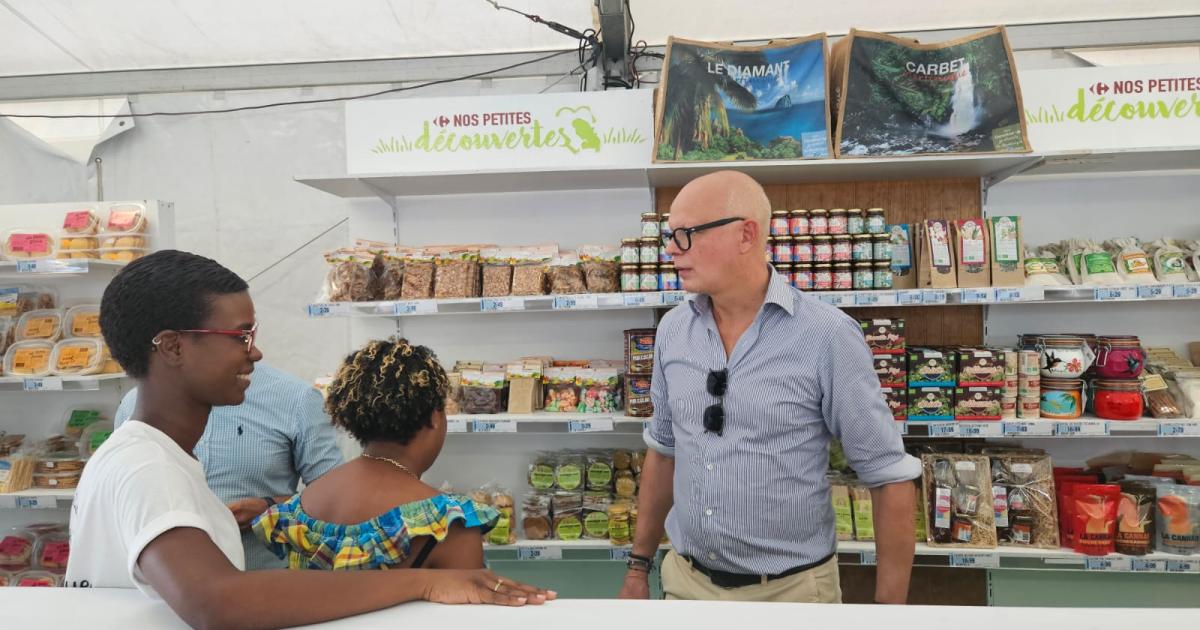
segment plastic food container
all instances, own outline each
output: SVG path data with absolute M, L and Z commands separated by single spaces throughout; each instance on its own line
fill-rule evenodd
M 13 572 L 26 570 L 32 565 L 32 561 L 36 538 L 32 533 L 24 530 L 11 530 L 0 535 L 0 570 Z
M 78 473 L 82 472 L 85 462 L 77 456 L 63 455 L 53 455 L 41 457 L 35 460 L 34 469 L 34 474 L 55 474 Z
M 53 533 L 41 536 L 38 540 L 34 554 L 34 565 L 37 569 L 58 574 L 65 573 L 70 551 L 70 544 L 69 535 L 61 533 Z
M 148 239 L 144 233 L 134 232 L 124 232 L 110 233 L 103 233 L 99 235 L 96 247 L 102 250 L 113 249 L 144 249 L 148 248 Z
M 101 260 L 101 255 L 98 249 L 87 249 L 65 250 L 60 249 L 56 257 L 59 260 L 83 259 L 84 260 Z
M 15 330 L 17 322 L 14 318 L 5 316 L 0 316 L 0 355 L 6 352 L 8 347 L 13 341 L 15 337 Z
M 30 377 L 42 377 L 50 374 L 51 366 L 51 356 L 54 350 L 54 344 L 47 341 L 23 341 L 11 345 L 6 352 L 4 362 L 4 374 L 13 376 Z
M 97 250 L 100 246 L 100 241 L 95 235 L 75 235 L 63 234 L 59 241 L 58 249 L 60 258 L 74 251 L 87 250 Z
M 119 203 L 109 205 L 104 230 L 105 232 L 120 233 L 135 232 L 139 233 L 147 231 L 148 225 L 145 205 L 138 203 Z
M 100 248 L 99 255 L 101 260 L 116 262 L 131 262 L 141 258 L 149 253 L 147 249 L 121 248 Z
M 62 433 L 68 438 L 77 440 L 81 437 L 84 430 L 89 426 L 102 419 L 102 412 L 96 409 L 80 408 L 76 408 L 68 411 L 65 415 L 63 423 L 64 428 Z
M 82 376 L 95 374 L 101 371 L 105 362 L 103 349 L 99 341 L 92 339 L 66 339 L 57 343 L 51 358 L 51 372 L 58 376 Z
M 20 587 L 59 587 L 62 579 L 57 575 L 44 571 L 25 571 L 25 572 L 14 575 L 12 579 L 11 586 Z
M 62 229 L 63 235 L 93 235 L 98 231 L 100 224 L 99 218 L 94 208 L 88 207 L 68 212 L 64 218 Z
M 1111 420 L 1136 420 L 1142 417 L 1143 409 L 1143 400 L 1139 380 L 1132 380 L 1098 380 L 1094 382 L 1093 404 L 1096 415 L 1101 418 Z
M 11 260 L 53 258 L 56 252 L 56 246 L 55 239 L 49 234 L 35 229 L 17 229 L 8 232 L 0 246 L 0 254 Z
M 56 309 L 59 302 L 57 291 L 48 288 L 38 287 L 31 288 L 27 287 L 19 287 L 17 291 L 17 301 L 14 309 L 10 313 L 6 310 L 0 310 L 0 316 L 7 315 L 16 317 L 35 310 Z
M 82 434 L 79 447 L 80 454 L 85 458 L 90 458 L 111 435 L 114 430 L 114 426 L 111 421 L 103 420 L 92 424 L 85 429 Z
M 71 473 L 33 474 L 33 482 L 32 487 L 38 489 L 73 489 L 77 487 L 81 477 L 81 471 Z
M 102 337 L 99 323 L 100 309 L 99 305 L 83 305 L 71 308 L 66 311 L 64 325 L 64 336 L 71 338 L 81 338 L 98 339 Z
M 18 322 L 15 338 L 18 341 L 41 340 L 52 342 L 56 341 L 62 337 L 63 312 L 55 309 L 40 309 L 23 314 Z
M 111 353 L 107 345 L 102 342 L 102 351 L 104 359 L 100 374 L 119 374 L 124 372 L 124 370 L 116 360 L 112 358 Z

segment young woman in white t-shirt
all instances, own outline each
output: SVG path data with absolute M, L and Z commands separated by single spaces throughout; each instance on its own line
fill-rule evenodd
M 538 604 L 554 599 L 556 594 L 495 576 L 487 570 L 405 570 L 345 572 L 291 571 L 245 571 L 239 530 L 233 515 L 208 488 L 199 462 L 190 454 L 205 430 L 211 407 L 242 403 L 255 362 L 263 357 L 254 344 L 257 328 L 254 309 L 245 281 L 213 260 L 178 251 L 161 251 L 129 264 L 107 287 L 101 305 L 100 326 L 113 356 L 139 384 L 139 398 L 132 420 L 122 425 L 89 461 L 77 490 L 71 518 L 72 552 L 65 579 L 70 587 L 135 588 L 164 601 L 192 627 L 271 628 L 310 624 L 367 612 L 418 599 L 443 603 Z

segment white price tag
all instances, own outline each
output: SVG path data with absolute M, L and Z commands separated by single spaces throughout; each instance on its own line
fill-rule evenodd
M 855 306 L 893 306 L 897 304 L 897 297 L 895 292 L 887 291 L 883 291 L 875 292 L 870 292 L 855 293 Z
M 897 421 L 900 431 L 901 435 L 909 435 L 909 427 L 908 422 L 904 421 Z
M 501 312 L 524 311 L 526 305 L 524 297 L 502 297 L 500 298 L 485 298 L 481 299 L 480 308 L 481 312 Z
M 596 295 L 588 295 L 583 295 L 555 296 L 553 306 L 553 310 L 586 310 L 598 308 L 598 301 Z
M 1045 293 L 1044 288 L 1038 287 L 1027 287 L 1025 288 L 1001 288 L 995 289 L 995 298 L 997 303 L 1032 302 L 1043 301 L 1045 297 Z
M 44 378 L 34 378 L 24 379 L 23 384 L 23 390 L 28 392 L 43 391 L 63 391 L 63 382 L 62 378 L 54 377 L 46 377 Z
M 1163 285 L 1150 285 L 1146 286 L 1141 286 L 1137 287 L 1137 295 L 1139 299 L 1146 300 L 1161 299 L 1171 297 L 1170 287 Z
M 1108 287 L 1096 288 L 1094 291 L 1094 297 L 1095 301 L 1109 301 L 1132 300 L 1137 298 L 1137 292 L 1135 287 L 1123 286 L 1125 287 Z
M 663 305 L 671 306 L 683 303 L 686 299 L 687 294 L 683 291 L 670 291 L 662 293 L 663 301 Z
M 559 547 L 520 547 L 518 550 L 518 560 L 562 560 L 562 549 Z
M 476 433 L 517 433 L 517 422 L 509 420 L 476 420 L 471 422 L 471 432 Z
M 1132 563 L 1132 558 L 1116 556 L 1118 557 L 1090 557 L 1085 559 L 1085 570 L 1091 571 L 1118 572 L 1126 572 L 1131 571 Z
M 610 550 L 610 560 L 624 562 L 630 558 L 632 549 L 628 547 L 618 547 Z
M 1159 573 L 1164 571 L 1166 563 L 1162 560 L 1153 560 L 1133 558 L 1131 562 L 1131 571 L 1136 572 L 1148 572 Z
M 959 427 L 957 422 L 933 422 L 928 424 L 928 433 L 929 437 L 957 437 L 959 434 Z
M 663 293 L 652 292 L 650 293 L 623 293 L 623 302 L 626 307 L 662 306 L 663 302 Z
M 1083 437 L 1091 436 L 1093 437 L 1109 435 L 1109 426 L 1107 421 L 1100 421 L 1089 420 L 1085 421 L 1055 422 L 1055 435 L 1062 437 L 1074 437 L 1078 436 Z
M 18 509 L 57 509 L 57 500 L 55 497 L 23 496 L 16 498 L 15 507 Z
M 459 419 L 447 419 L 447 433 L 467 433 L 469 428 L 467 420 Z
M 312 304 L 308 306 L 308 313 L 309 317 L 317 318 L 330 317 L 338 317 L 349 316 L 351 313 L 351 307 L 349 303 L 320 303 L 316 304 Z
M 1001 437 L 1003 433 L 1002 423 L 998 422 L 959 422 L 958 427 L 959 437 Z
M 922 303 L 928 305 L 947 304 L 947 292 L 944 290 L 922 290 Z
M 869 566 L 877 565 L 877 554 L 873 551 L 864 551 L 860 553 L 860 565 Z
M 1002 431 L 1005 436 L 1050 436 L 1054 435 L 1055 429 L 1055 423 L 1047 421 L 1007 421 L 1002 423 Z
M 1165 571 L 1168 573 L 1200 573 L 1200 560 L 1190 559 L 1182 559 L 1178 560 L 1166 560 L 1166 566 Z
M 835 292 L 833 293 L 823 293 L 819 295 L 819 299 L 827 304 L 837 307 L 843 307 L 855 304 L 855 293 Z
M 1186 285 L 1173 285 L 1172 290 L 1172 296 L 1176 299 L 1185 299 L 1196 298 L 1200 293 L 1200 285 L 1194 284 L 1190 284 Z
M 952 553 L 949 557 L 949 564 L 951 567 L 970 568 L 989 568 L 994 569 L 999 568 L 999 555 L 994 553 Z
M 89 269 L 89 262 L 85 259 L 59 260 L 44 259 L 46 260 L 29 260 L 17 261 L 17 273 L 46 274 L 76 274 L 87 273 Z
M 1161 437 L 1193 437 L 1200 436 L 1200 422 L 1194 421 L 1167 421 L 1159 423 L 1158 434 Z
M 965 288 L 961 289 L 960 298 L 961 303 L 966 304 L 986 304 L 996 302 L 995 292 L 989 288 Z
M 568 423 L 568 433 L 613 432 L 614 427 L 612 419 L 583 420 L 573 420 Z
M 919 290 L 901 290 L 896 293 L 898 303 L 901 305 L 918 305 L 923 304 L 923 291 Z
M 393 303 L 393 315 L 397 316 L 420 315 L 433 314 L 438 312 L 437 302 L 433 300 L 407 300 Z

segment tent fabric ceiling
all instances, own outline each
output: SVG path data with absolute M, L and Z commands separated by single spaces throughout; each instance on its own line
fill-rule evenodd
M 575 44 L 569 38 L 512 13 L 496 11 L 486 0 L 192 0 L 0 0 L 0 77 L 68 73 L 442 56 L 565 49 Z M 1003 4 L 976 0 L 948 4 L 942 0 L 912 0 L 902 3 L 884 3 L 877 0 L 843 0 L 814 12 L 805 0 L 758 0 L 740 5 L 725 0 L 630 0 L 637 27 L 636 38 L 660 45 L 671 34 L 702 39 L 753 40 L 826 32 L 839 33 L 854 25 L 876 30 L 901 31 L 1011 24 L 1195 15 L 1197 0 L 1054 0 L 1012 0 Z M 581 30 L 593 25 L 593 0 L 500 0 L 504 4 Z

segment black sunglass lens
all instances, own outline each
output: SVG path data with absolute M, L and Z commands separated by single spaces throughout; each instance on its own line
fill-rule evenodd
M 707 391 L 712 395 L 718 397 L 724 396 L 727 390 L 727 370 L 717 370 L 709 373 L 707 381 Z
M 719 403 L 706 408 L 704 415 L 704 426 L 707 431 L 722 435 L 725 416 L 723 406 Z

